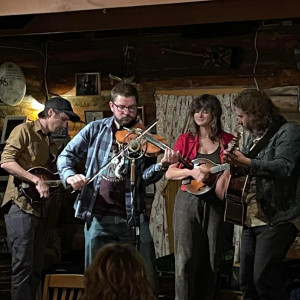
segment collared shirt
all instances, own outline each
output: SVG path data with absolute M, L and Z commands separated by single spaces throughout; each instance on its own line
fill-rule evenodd
M 253 177 L 250 182 L 249 190 L 246 197 L 247 211 L 246 216 L 245 223 L 248 227 L 252 227 L 266 225 L 266 221 L 261 207 L 259 202 L 257 201 L 256 196 L 256 179 L 257 178 Z M 263 136 L 259 137 L 255 137 L 253 141 L 253 145 L 251 149 L 257 144 L 262 137 Z
M 14 128 L 6 142 L 6 145 L 1 156 L 1 163 L 16 162 L 24 169 L 27 170 L 34 167 L 46 167 L 50 160 L 51 160 L 57 156 L 58 152 L 57 146 L 50 136 L 43 133 L 39 120 L 21 124 Z M 20 208 L 27 213 L 32 214 L 37 216 L 41 216 L 41 205 L 37 204 L 31 205 L 24 195 L 19 195 L 19 186 L 20 180 L 9 174 L 9 178 L 2 206 L 11 200 L 15 202 Z
M 102 178 L 100 170 L 103 170 L 109 161 L 109 155 L 113 140 L 112 125 L 115 117 L 111 117 L 92 122 L 85 126 L 67 145 L 59 156 L 57 162 L 57 168 L 64 185 L 66 182 L 67 178 L 76 174 L 75 167 L 75 163 L 85 159 L 85 176 L 90 179 L 94 179 L 90 183 L 83 188 L 80 195 L 77 199 L 74 205 L 75 211 L 75 217 L 86 219 L 93 213 L 93 204 L 96 200 Z M 155 163 L 156 158 L 143 157 L 135 160 L 136 174 L 136 193 L 139 203 L 145 202 L 145 194 L 144 187 L 149 184 L 153 183 L 160 179 L 164 173 L 160 168 L 159 164 Z M 133 208 L 133 198 L 131 193 L 125 193 L 126 214 L 128 223 L 132 220 Z M 130 187 L 129 173 L 127 173 L 126 184 Z

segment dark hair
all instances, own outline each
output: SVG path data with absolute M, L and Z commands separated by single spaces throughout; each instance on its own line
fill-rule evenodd
M 259 91 L 255 89 L 246 89 L 234 98 L 233 103 L 234 106 L 242 110 L 248 117 L 249 129 L 257 134 L 263 134 L 270 124 L 272 120 L 276 120 L 280 118 L 279 109 L 273 104 L 271 100 L 263 91 Z
M 138 93 L 136 89 L 133 85 L 123 82 L 121 82 L 112 88 L 111 93 L 111 101 L 115 102 L 115 98 L 116 99 L 118 95 L 126 97 L 135 97 L 136 101 L 137 104 L 138 102 Z
M 133 246 L 129 244 L 111 243 L 101 247 L 90 265 L 85 272 L 85 292 L 82 300 L 93 300 L 97 299 L 106 300 L 118 300 L 122 299 L 141 300 L 155 300 L 152 284 L 151 283 L 143 260 L 141 256 Z
M 208 94 L 204 94 L 200 96 L 193 99 L 190 106 L 189 113 L 190 120 L 189 127 L 190 132 L 195 136 L 199 131 L 199 125 L 197 125 L 194 119 L 194 114 L 202 109 L 204 109 L 212 115 L 211 130 L 209 134 L 209 138 L 213 141 L 219 139 L 222 131 L 221 118 L 222 112 L 222 108 L 220 102 L 216 96 Z

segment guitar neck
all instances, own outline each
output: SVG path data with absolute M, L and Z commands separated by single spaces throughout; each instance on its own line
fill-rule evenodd
M 57 187 L 55 186 L 60 186 L 62 185 L 62 181 L 60 180 L 45 180 L 44 182 L 50 187 L 54 186 Z

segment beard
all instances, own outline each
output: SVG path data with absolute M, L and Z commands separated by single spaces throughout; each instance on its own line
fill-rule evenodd
M 132 127 L 137 123 L 137 117 L 133 118 L 133 119 L 129 117 L 124 117 L 121 119 L 115 117 L 115 121 L 120 125 L 120 128 L 125 127 L 131 128 Z

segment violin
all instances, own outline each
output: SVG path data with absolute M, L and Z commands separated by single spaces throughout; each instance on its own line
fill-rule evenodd
M 136 152 L 140 146 L 143 152 L 144 152 L 146 156 L 156 156 L 162 153 L 165 148 L 166 140 L 163 136 L 157 135 L 158 134 L 153 135 L 149 133 L 143 133 L 146 129 L 145 126 L 138 122 L 130 129 L 126 129 L 118 130 L 115 135 L 116 139 L 119 144 L 127 144 L 129 148 L 132 152 Z M 150 141 L 150 139 L 156 142 L 156 144 Z
M 136 123 L 132 129 L 128 129 L 118 130 L 115 135 L 117 142 L 121 144 L 125 143 L 128 145 L 129 149 L 135 152 L 137 148 L 141 146 L 142 150 L 144 151 L 146 156 L 156 156 L 163 152 L 163 151 L 167 149 L 172 149 L 166 145 L 166 140 L 163 136 L 156 134 L 151 134 L 148 132 L 144 132 L 146 129 L 144 125 L 140 123 Z M 179 162 L 183 164 L 186 168 L 191 169 L 195 168 L 192 162 L 186 160 L 179 155 Z M 138 139 L 141 135 L 142 139 Z

